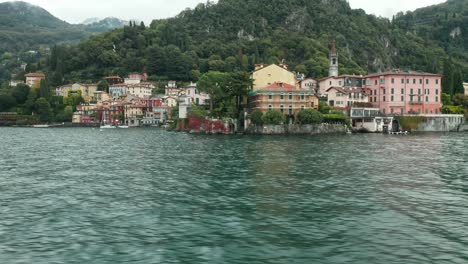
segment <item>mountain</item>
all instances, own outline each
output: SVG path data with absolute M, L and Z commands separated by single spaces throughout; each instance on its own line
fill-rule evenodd
M 108 18 L 85 25 L 80 24 L 76 25 L 70 24 L 55 17 L 47 11 L 40 7 L 24 2 L 18 1 L 15 2 L 8 2 L 0 3 L 0 54 L 6 52 L 16 52 L 30 49 L 34 49 L 41 45 L 52 45 L 60 43 L 76 43 L 90 36 L 91 34 L 100 33 L 113 29 L 122 27 L 129 23 L 115 18 Z
M 465 76 L 467 77 L 468 73 L 466 69 L 468 69 L 468 0 L 450 0 L 444 3 L 419 9 L 413 12 L 407 12 L 406 14 L 400 13 L 394 18 L 394 23 L 409 34 L 412 34 L 436 44 L 442 48 L 447 54 L 453 58 L 455 62 L 461 65 L 465 70 Z
M 346 0 L 219 0 L 217 4 L 210 2 L 185 10 L 174 18 L 154 20 L 149 28 L 133 25 L 97 36 L 93 36 L 76 47 L 66 49 L 64 61 L 76 60 L 65 66 L 65 78 L 96 80 L 103 75 L 115 73 L 124 75 L 126 72 L 147 70 L 150 74 L 170 79 L 194 81 L 203 73 L 209 71 L 229 71 L 238 70 L 251 71 L 255 63 L 275 63 L 286 62 L 292 70 L 317 78 L 327 76 L 328 66 L 329 43 L 337 41 L 340 58 L 340 72 L 344 74 L 363 74 L 397 68 L 436 72 L 442 72 L 443 61 L 448 57 L 448 51 L 435 37 L 431 38 L 414 30 L 410 30 L 402 25 L 399 18 L 394 21 L 366 14 L 363 10 L 351 9 Z M 461 59 L 457 61 L 463 66 L 468 60 Z M 462 3 L 465 0 L 452 0 L 448 2 Z

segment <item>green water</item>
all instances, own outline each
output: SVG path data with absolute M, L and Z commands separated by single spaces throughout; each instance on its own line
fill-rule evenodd
M 429 134 L 406 136 L 363 135 L 300 137 L 265 137 L 201 136 L 142 129 L 117 130 L 0 128 L 0 263 L 229 263 L 425 263 L 468 263 L 468 134 Z

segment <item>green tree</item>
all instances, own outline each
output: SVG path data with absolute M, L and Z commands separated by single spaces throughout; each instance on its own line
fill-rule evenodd
M 314 109 L 307 109 L 299 112 L 298 117 L 299 122 L 302 124 L 318 124 L 322 122 L 323 118 L 322 114 L 318 111 Z
M 14 97 L 8 94 L 0 94 L 0 112 L 7 111 L 12 107 L 16 105 L 16 101 Z
M 25 84 L 18 84 L 17 86 L 12 89 L 12 96 L 17 100 L 15 101 L 19 104 L 24 104 L 28 97 L 28 95 L 30 91 L 31 90 L 29 86 Z
M 325 101 L 320 101 L 319 104 L 319 112 L 323 114 L 328 114 L 330 112 L 331 108 Z
M 451 59 L 448 59 L 444 60 L 443 74 L 442 85 L 442 89 L 443 93 L 450 94 L 448 95 L 453 95 L 453 91 L 454 79 L 453 81 L 454 76 L 452 66 L 453 68 Z
M 65 99 L 64 97 L 64 104 L 72 107 L 73 111 L 76 111 L 76 106 L 82 103 L 84 103 L 84 100 L 82 96 L 81 91 L 70 91 L 69 90 L 68 95 Z
M 98 85 L 97 90 L 100 91 L 108 92 L 109 88 L 109 83 L 105 80 L 103 80 L 99 82 Z
M 31 115 L 35 110 L 35 104 L 36 100 L 38 97 L 36 90 L 32 89 L 31 89 L 24 104 L 24 107 L 23 114 Z
M 197 88 L 202 92 L 204 92 L 210 95 L 210 111 L 212 112 L 215 106 L 223 101 L 223 100 L 227 95 L 225 92 L 225 88 L 229 79 L 229 73 L 216 72 L 210 71 L 210 72 L 203 74 L 197 84 Z
M 47 99 L 50 98 L 51 94 L 50 89 L 46 80 L 44 80 L 44 79 L 40 81 L 39 90 L 39 97 L 42 97 Z
M 250 120 L 251 120 L 253 124 L 258 125 L 262 125 L 263 123 L 263 112 L 262 112 L 258 110 L 254 111 L 250 116 Z
M 282 112 L 274 110 L 270 111 L 267 112 L 267 113 L 263 115 L 262 119 L 263 123 L 270 125 L 279 125 L 284 123 L 285 119 L 285 117 Z
M 464 94 L 463 77 L 463 75 L 460 69 L 457 69 L 454 74 L 453 81 L 453 95 L 458 94 Z
M 48 101 L 44 97 L 40 97 L 40 98 L 36 100 L 35 107 L 37 113 L 41 122 L 47 122 L 51 120 L 52 118 L 52 110 Z

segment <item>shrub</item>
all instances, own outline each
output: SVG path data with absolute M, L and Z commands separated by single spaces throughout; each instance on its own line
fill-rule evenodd
M 308 110 L 303 110 L 299 112 L 298 117 L 299 122 L 302 124 L 317 124 L 321 123 L 323 119 L 323 115 L 319 112 L 317 110 L 311 109 L 306 109 Z
M 285 117 L 282 112 L 273 110 L 274 111 L 269 111 L 265 114 L 263 115 L 262 119 L 263 123 L 270 125 L 279 125 L 284 123 L 285 119 Z
M 262 119 L 263 117 L 263 113 L 261 111 L 257 110 L 253 112 L 250 116 L 250 118 L 253 124 L 258 125 L 262 125 L 263 121 Z

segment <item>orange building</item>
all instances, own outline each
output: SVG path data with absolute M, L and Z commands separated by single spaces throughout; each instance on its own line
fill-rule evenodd
M 280 82 L 276 82 L 271 85 L 265 87 L 251 92 L 250 97 L 250 106 L 251 112 L 258 110 L 265 112 L 272 110 L 280 111 L 290 118 L 295 119 L 300 111 L 307 109 L 314 109 L 318 110 L 319 103 L 319 99 L 313 91 L 299 89 L 292 85 Z

